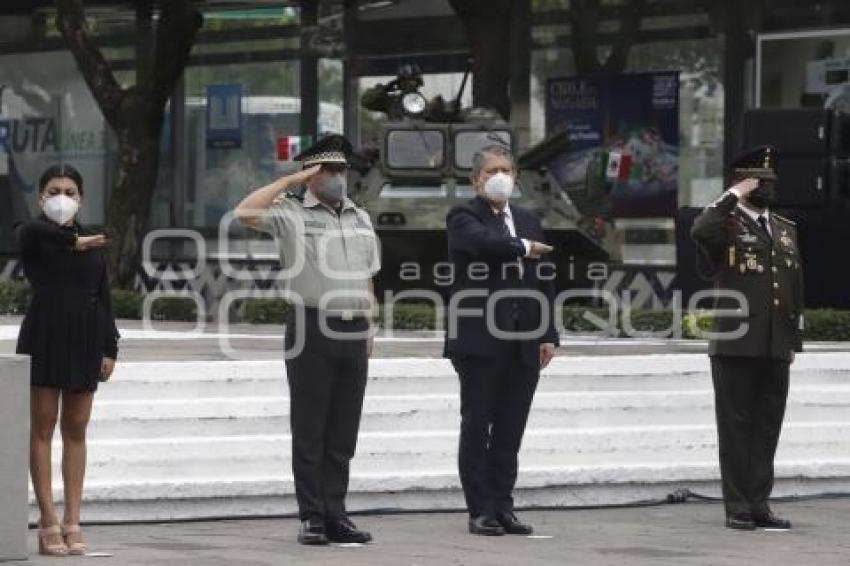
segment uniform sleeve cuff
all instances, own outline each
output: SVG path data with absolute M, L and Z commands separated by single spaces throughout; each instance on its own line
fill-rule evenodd
M 521 239 L 521 241 L 525 249 L 524 257 L 526 257 L 530 254 L 531 250 L 531 244 L 529 240 L 525 239 Z

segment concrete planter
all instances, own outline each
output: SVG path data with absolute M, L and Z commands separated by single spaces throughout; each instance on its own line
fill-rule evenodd
M 0 511 L 0 561 L 13 560 L 23 560 L 27 559 L 28 485 L 29 395 L 29 358 L 22 356 L 0 356 Z

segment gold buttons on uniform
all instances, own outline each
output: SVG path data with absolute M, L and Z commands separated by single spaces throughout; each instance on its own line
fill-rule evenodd
M 779 284 L 776 282 L 774 282 L 773 285 L 773 287 L 777 289 L 779 288 Z
M 774 299 L 774 304 L 775 306 L 779 306 L 779 299 Z

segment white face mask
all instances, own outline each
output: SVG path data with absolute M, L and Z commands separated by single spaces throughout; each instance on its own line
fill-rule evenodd
M 507 201 L 510 197 L 514 188 L 514 180 L 510 175 L 500 172 L 490 177 L 484 184 L 484 192 L 487 197 L 495 201 Z
M 77 213 L 79 209 L 79 202 L 75 199 L 63 194 L 59 194 L 45 199 L 43 203 L 43 211 L 47 217 L 58 224 L 63 225 L 70 221 Z

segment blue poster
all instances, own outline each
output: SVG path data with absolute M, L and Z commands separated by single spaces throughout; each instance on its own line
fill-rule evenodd
M 243 87 L 239 83 L 229 85 L 208 85 L 206 90 L 207 94 L 206 122 L 207 126 L 206 131 L 207 147 L 211 149 L 229 149 L 240 148 L 242 143 L 242 105 Z
M 679 137 L 679 76 L 677 72 L 607 75 L 550 79 L 547 84 L 546 111 L 547 136 L 566 131 L 571 142 L 569 150 L 550 163 L 550 171 L 563 188 L 569 192 L 586 189 L 588 193 L 605 193 L 605 217 L 672 217 L 677 210 Z

